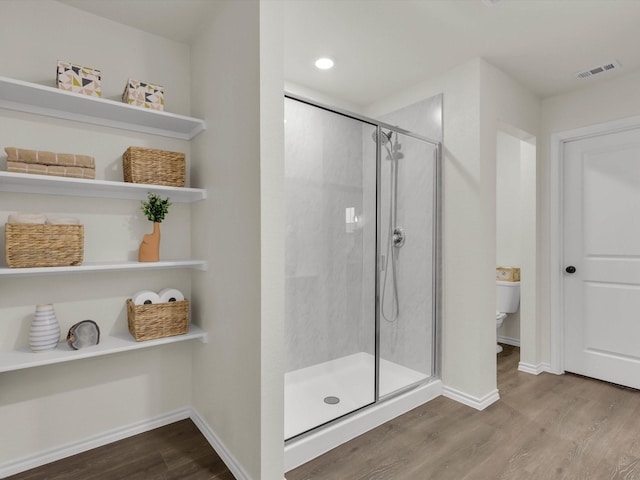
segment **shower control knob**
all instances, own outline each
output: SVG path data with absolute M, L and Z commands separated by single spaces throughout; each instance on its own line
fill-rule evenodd
M 575 266 L 570 265 L 565 268 L 565 271 L 570 274 L 574 274 L 576 271 L 576 270 Z
M 393 231 L 392 239 L 393 245 L 394 247 L 399 248 L 403 246 L 405 242 L 406 239 L 404 229 L 401 227 L 396 227 Z

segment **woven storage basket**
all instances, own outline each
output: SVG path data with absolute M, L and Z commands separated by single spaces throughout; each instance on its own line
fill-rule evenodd
M 84 225 L 13 224 L 6 223 L 5 228 L 5 253 L 7 264 L 10 268 L 73 266 L 81 265 L 83 261 L 84 235 Z
M 496 280 L 500 281 L 515 282 L 520 282 L 520 268 L 512 267 L 496 267 Z
M 127 299 L 127 303 L 128 325 L 129 331 L 136 341 L 142 341 L 184 334 L 188 333 L 189 315 L 189 305 L 188 300 L 155 304 L 135 305 L 131 299 Z
M 138 183 L 184 187 L 185 183 L 185 156 L 183 153 L 138 147 L 130 147 L 123 153 L 123 163 L 124 181 L 131 183 Z

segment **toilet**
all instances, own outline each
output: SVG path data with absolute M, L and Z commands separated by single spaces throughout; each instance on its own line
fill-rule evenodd
M 509 313 L 513 313 L 517 311 L 519 305 L 520 295 L 520 282 L 518 281 L 513 282 L 505 281 L 496 281 L 496 328 L 499 329 L 507 317 Z M 497 343 L 496 350 L 498 354 L 504 349 Z

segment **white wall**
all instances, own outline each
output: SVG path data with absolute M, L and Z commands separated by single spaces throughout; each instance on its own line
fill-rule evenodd
M 208 131 L 194 140 L 192 180 L 209 191 L 208 201 L 193 208 L 194 235 L 192 240 L 194 255 L 208 259 L 209 271 L 193 275 L 193 288 L 203 327 L 211 333 L 209 344 L 198 349 L 194 356 L 194 405 L 248 478 L 281 478 L 283 471 L 283 383 L 282 340 L 284 280 L 284 228 L 282 192 L 283 166 L 282 60 L 280 49 L 280 5 L 230 1 L 219 2 L 215 19 L 195 41 L 192 50 L 193 114 L 207 121 Z
M 539 361 L 538 332 L 540 320 L 537 314 L 538 310 L 538 285 L 545 282 L 538 276 L 537 261 L 537 247 L 539 236 L 537 207 L 538 203 L 537 148 L 537 138 L 530 138 L 526 140 L 521 140 L 521 176 L 520 180 L 521 190 L 521 248 L 524 253 L 520 263 L 521 271 L 521 284 L 519 318 L 519 329 L 521 344 L 521 368 L 526 363 L 523 359 L 523 351 L 525 360 L 535 359 Z M 522 339 L 526 340 L 523 348 Z
M 260 159 L 261 179 L 260 183 L 261 205 L 261 419 L 261 474 L 260 479 L 279 479 L 284 473 L 284 449 L 280 439 L 284 439 L 284 288 L 285 225 L 284 212 L 284 127 L 280 119 L 284 118 L 283 91 L 283 66 L 284 62 L 283 41 L 283 2 L 274 0 L 260 2 Z
M 640 72 L 633 72 L 623 77 L 590 86 L 589 80 L 585 80 L 585 88 L 569 93 L 545 99 L 542 103 L 541 111 L 540 136 L 541 144 L 539 154 L 540 165 L 538 170 L 540 195 L 540 224 L 538 258 L 538 266 L 541 278 L 549 279 L 550 273 L 549 241 L 551 208 L 550 201 L 550 148 L 549 141 L 551 134 L 632 116 L 640 115 Z M 550 345 L 550 312 L 548 283 L 541 284 L 539 307 L 539 338 L 540 362 L 548 364 L 551 360 Z
M 497 183 L 496 187 L 497 203 L 497 264 L 507 266 L 519 266 L 522 255 L 520 240 L 520 207 L 521 189 L 520 185 L 521 169 L 520 163 L 521 151 L 520 140 L 503 132 L 498 132 L 497 147 Z
M 1 374 L 0 415 L 4 434 L 0 436 L 0 465 L 116 428 L 161 415 L 191 403 L 191 344 L 171 346 Z M 184 72 L 189 70 L 189 47 L 104 20 L 54 1 L 44 0 L 38 2 L 0 1 L 0 16 L 4 24 L 0 34 L 0 75 L 37 83 L 55 85 L 55 66 L 58 59 L 102 68 L 104 98 L 115 98 L 119 96 L 129 75 L 167 86 L 167 111 L 189 113 L 189 85 Z M 143 272 L 12 278 L 0 279 L 0 349 L 26 347 L 29 323 L 36 304 L 50 302 L 54 304 L 64 336 L 72 323 L 89 318 L 96 320 L 105 334 L 127 331 L 125 299 L 138 290 L 177 286 L 190 297 L 190 272 L 168 270 L 151 274 Z M 95 155 L 98 179 L 122 180 L 121 154 L 131 144 L 186 152 L 189 162 L 190 148 L 186 142 L 2 110 L 0 114 L 0 147 L 10 146 Z M 20 210 L 77 216 L 85 224 L 85 261 L 106 260 L 125 260 L 134 258 L 142 235 L 151 230 L 151 224 L 140 214 L 138 201 L 92 199 L 1 193 L 0 198 L 0 224 L 4 224 L 9 213 Z M 190 208 L 184 205 L 174 205 L 162 227 L 161 258 L 190 257 Z M 140 52 L 153 52 L 146 57 Z
M 61 60 L 102 70 L 102 97 L 119 101 L 128 78 L 155 83 L 165 87 L 165 111 L 188 115 L 190 110 L 189 71 L 189 57 L 188 46 L 120 24 L 51 0 L 24 1 L 7 0 L 0 3 L 3 23 L 0 48 L 3 60 L 1 67 L 2 75 L 48 86 L 56 86 L 56 61 Z

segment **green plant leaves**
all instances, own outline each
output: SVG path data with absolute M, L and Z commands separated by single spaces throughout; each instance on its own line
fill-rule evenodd
M 164 220 L 165 216 L 168 212 L 169 208 L 172 204 L 169 198 L 163 199 L 158 195 L 153 194 L 149 192 L 148 195 L 148 201 L 142 201 L 140 209 L 150 221 L 160 223 Z

